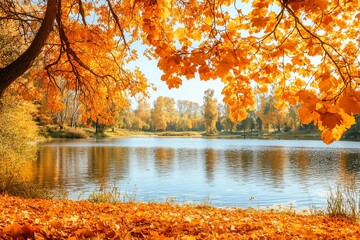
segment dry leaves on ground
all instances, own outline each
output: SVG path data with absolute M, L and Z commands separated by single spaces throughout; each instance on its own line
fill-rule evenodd
M 0 199 L 0 239 L 127 239 L 270 239 L 336 239 L 340 238 L 347 239 L 360 239 L 360 225 L 344 219 L 334 218 L 327 216 L 316 216 L 296 213 L 291 211 L 281 212 L 272 210 L 236 209 L 225 209 L 201 206 L 175 205 L 152 203 L 136 203 L 98 204 L 85 201 L 25 199 L 2 195 Z

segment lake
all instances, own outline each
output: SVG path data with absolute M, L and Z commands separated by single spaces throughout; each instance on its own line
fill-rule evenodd
M 159 201 L 174 200 L 180 203 L 201 203 L 208 202 L 212 205 L 219 206 L 260 207 L 281 205 L 304 209 L 314 206 L 324 209 L 329 188 L 340 182 L 360 186 L 360 142 L 341 141 L 328 145 L 316 140 L 272 140 L 221 138 L 177 138 L 155 137 L 127 137 L 119 138 L 76 140 L 62 140 L 43 143 L 39 145 L 38 159 L 34 164 L 34 181 L 42 186 L 52 190 L 66 190 L 70 199 L 86 199 L 91 192 L 105 185 L 109 188 L 116 186 L 122 193 L 139 201 Z

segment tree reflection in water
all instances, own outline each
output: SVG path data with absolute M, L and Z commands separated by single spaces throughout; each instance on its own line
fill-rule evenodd
M 175 154 L 175 150 L 171 148 L 163 148 L 159 147 L 154 149 L 154 153 L 155 167 L 159 175 L 162 176 L 170 174 L 173 170 L 173 166 Z
M 216 169 L 217 155 L 217 151 L 214 149 L 205 149 L 204 152 L 203 157 L 204 155 L 205 170 L 206 176 L 206 180 L 211 183 L 214 179 L 214 177 Z
M 284 141 L 233 139 L 175 139 L 124 138 L 97 141 L 46 143 L 41 145 L 37 160 L 33 165 L 33 181 L 49 189 L 64 188 L 74 192 L 96 188 L 101 184 L 112 183 L 123 184 L 131 181 L 138 190 L 139 198 L 148 197 L 152 199 L 160 198 L 167 194 L 171 196 L 187 195 L 186 200 L 194 196 L 219 196 L 219 204 L 247 206 L 248 202 L 243 201 L 254 195 L 259 199 L 256 205 L 268 204 L 274 201 L 288 202 L 294 200 L 308 206 L 309 193 L 313 202 L 319 203 L 324 200 L 324 194 L 328 189 L 329 185 L 341 181 L 345 183 L 359 186 L 360 166 L 360 146 L 355 144 L 353 148 L 324 147 L 320 141 Z

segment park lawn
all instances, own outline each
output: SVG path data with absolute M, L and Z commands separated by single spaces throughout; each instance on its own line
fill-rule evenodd
M 227 209 L 202 206 L 181 205 L 160 203 L 94 203 L 86 201 L 29 199 L 0 195 L 0 239 L 92 239 L 272 239 L 360 239 L 360 225 L 345 219 L 296 212 L 291 210 L 286 211 L 250 209 Z

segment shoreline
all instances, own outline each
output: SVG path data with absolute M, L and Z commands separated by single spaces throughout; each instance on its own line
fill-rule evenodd
M 208 138 L 231 139 L 250 139 L 273 140 L 317 140 L 322 141 L 320 131 L 307 131 L 309 130 L 301 131 L 279 132 L 261 132 L 257 131 L 249 132 L 220 132 L 217 134 L 207 135 L 203 132 L 195 131 L 185 131 L 181 132 L 171 131 L 157 132 L 135 131 L 120 129 L 113 131 L 109 129 L 101 133 L 95 133 L 94 129 L 90 128 L 69 128 L 67 127 L 61 130 L 57 129 L 53 126 L 46 126 L 40 128 L 39 134 L 40 138 L 35 142 L 44 142 L 59 139 L 90 139 L 88 138 L 97 139 L 113 138 L 132 137 L 144 137 L 183 138 Z M 351 135 L 347 136 L 343 136 L 339 141 L 347 141 L 360 142 L 360 135 Z
M 216 134 L 208 135 L 203 132 L 197 131 L 167 131 L 159 132 L 133 131 L 121 129 L 118 129 L 114 131 L 110 130 L 107 130 L 102 133 L 95 133 L 94 129 L 90 128 L 72 128 L 68 127 L 60 130 L 55 127 L 51 126 L 46 126 L 41 128 L 40 135 L 47 139 L 51 138 L 54 139 L 63 139 L 72 138 L 76 139 L 85 138 L 103 138 L 126 137 L 132 136 L 135 137 L 187 137 L 191 138 L 193 137 L 216 138 L 234 138 L 257 139 L 288 139 L 321 140 L 320 132 L 314 131 L 303 131 L 281 132 L 261 132 L 257 131 L 249 132 L 220 132 Z M 353 140 L 351 139 L 345 139 L 348 140 Z M 353 139 L 356 140 L 360 140 L 360 139 Z

